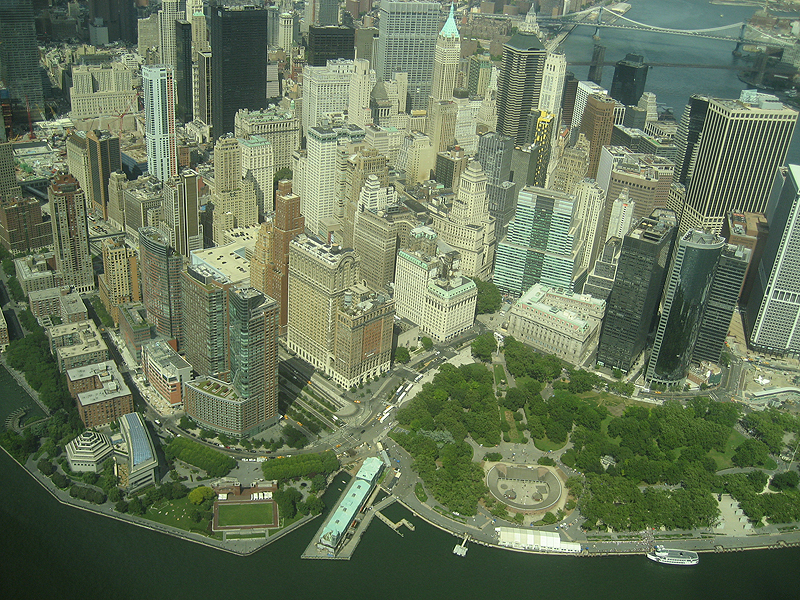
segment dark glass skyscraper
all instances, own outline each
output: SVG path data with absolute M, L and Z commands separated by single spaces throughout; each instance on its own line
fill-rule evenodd
M 643 219 L 624 237 L 614 283 L 608 298 L 606 312 L 599 341 L 597 359 L 602 364 L 609 367 L 617 367 L 626 372 L 630 370 L 638 357 L 644 349 L 655 318 L 667 273 L 669 256 L 677 225 L 675 215 L 670 211 L 659 209 L 648 218 Z
M 503 57 L 498 78 L 497 107 L 497 123 L 499 133 L 509 136 L 514 140 L 515 145 L 521 145 L 525 143 L 528 116 L 531 111 L 538 108 L 547 51 L 535 33 L 518 30 L 503 47 Z
M 311 25 L 308 33 L 307 64 L 311 66 L 326 66 L 328 60 L 343 59 L 355 59 L 355 29 L 348 27 L 331 26 L 323 27 Z
M 192 43 L 191 22 L 184 20 L 179 20 L 175 22 L 176 34 L 176 52 L 175 85 L 177 98 L 176 119 L 181 122 L 186 123 L 193 121 L 192 78 Z
M 648 68 L 648 66 L 641 55 L 631 54 L 627 54 L 624 60 L 618 61 L 616 65 L 610 93 L 611 97 L 626 105 L 633 105 L 637 104 L 645 90 L 645 86 Z
M 16 118 L 20 119 L 27 118 L 26 105 L 30 105 L 31 115 L 34 120 L 40 120 L 44 111 L 42 82 L 39 66 L 39 54 L 36 37 L 32 0 L 1 0 L 0 5 L 0 79 L 6 83 L 10 92 Z
M 155 325 L 158 333 L 170 339 L 181 340 L 182 313 L 181 284 L 182 257 L 176 253 L 162 233 L 154 227 L 141 227 L 139 231 L 140 261 L 140 274 L 143 292 L 142 297 L 148 316 L 148 320 Z
M 747 271 L 751 255 L 751 250 L 742 246 L 727 244 L 723 249 L 715 272 L 704 311 L 695 345 L 692 354 L 692 363 L 704 361 L 718 363 L 737 303 L 743 280 Z
M 487 199 L 489 203 L 489 214 L 496 219 L 498 228 L 504 231 L 507 224 L 513 219 L 516 202 L 516 186 L 511 181 L 511 167 L 514 148 L 514 141 L 511 137 L 494 132 L 489 132 L 479 136 L 476 158 L 481 165 L 487 177 Z
M 682 384 L 687 373 L 714 275 L 725 241 L 720 235 L 689 230 L 678 242 L 671 263 L 668 282 L 664 295 L 661 314 L 645 377 L 648 382 L 672 386 Z
M 226 7 L 211 6 L 212 82 L 212 134 L 217 139 L 227 133 L 233 133 L 235 113 L 241 109 L 258 110 L 266 107 L 267 55 L 267 11 L 253 6 Z

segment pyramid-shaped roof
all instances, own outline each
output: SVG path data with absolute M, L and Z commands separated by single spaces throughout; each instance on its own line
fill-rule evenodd
M 454 15 L 454 3 L 451 3 L 449 15 L 439 35 L 443 37 L 456 38 L 460 38 L 460 36 L 455 22 Z

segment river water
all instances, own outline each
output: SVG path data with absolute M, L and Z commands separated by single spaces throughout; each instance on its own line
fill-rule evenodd
M 231 597 L 352 599 L 371 598 L 439 600 L 514 597 L 568 600 L 649 598 L 746 600 L 796 598 L 800 549 L 702 555 L 699 566 L 687 568 L 658 565 L 641 556 L 596 558 L 534 556 L 471 545 L 465 559 L 452 555 L 455 538 L 419 521 L 397 504 L 384 511 L 393 520 L 408 516 L 417 528 L 401 537 L 375 519 L 350 561 L 303 561 L 299 557 L 320 524 L 317 520 L 249 557 L 239 557 L 61 505 L 0 451 L 0 599 L 140 599 L 154 598 L 187 599 Z M 682 63 L 699 62 L 730 64 L 733 44 L 648 33 L 607 30 L 602 33 L 607 61 L 622 59 L 626 52 L 642 53 L 649 61 Z M 753 8 L 706 4 L 703 0 L 631 0 L 630 18 L 650 24 L 686 28 L 710 27 L 749 18 Z M 734 71 L 660 68 L 649 71 L 647 90 L 656 93 L 659 101 L 673 107 L 678 118 L 690 93 L 706 93 L 722 97 L 736 97 L 743 88 Z M 567 59 L 590 60 L 593 29 L 577 28 L 566 42 Z M 10 377 L 2 377 L 0 408 L 29 402 L 25 394 Z M 605 70 L 603 84 L 609 88 L 614 68 Z M 587 67 L 575 67 L 575 75 L 585 79 Z M 795 143 L 789 157 L 800 160 Z

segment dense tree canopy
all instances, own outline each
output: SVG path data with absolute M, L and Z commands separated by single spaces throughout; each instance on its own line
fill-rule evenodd
M 282 481 L 299 477 L 312 477 L 317 474 L 329 474 L 339 469 L 339 460 L 332 450 L 317 454 L 302 454 L 297 456 L 270 460 L 263 463 L 262 468 L 265 479 Z
M 497 312 L 501 307 L 502 301 L 502 297 L 496 285 L 492 282 L 473 278 L 478 290 L 476 309 L 476 314 L 485 314 Z
M 183 437 L 176 437 L 165 447 L 165 454 L 168 460 L 176 458 L 193 465 L 205 471 L 212 477 L 221 477 L 227 475 L 236 465 L 235 459 L 213 449 Z
M 487 332 L 475 338 L 471 345 L 472 354 L 480 360 L 484 362 L 491 362 L 492 354 L 497 348 L 497 343 L 493 333 L 491 332 Z

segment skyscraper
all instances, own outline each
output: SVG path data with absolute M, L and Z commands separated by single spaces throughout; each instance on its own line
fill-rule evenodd
M 177 65 L 176 21 L 184 18 L 184 12 L 179 10 L 179 0 L 162 0 L 162 7 L 159 14 L 160 50 L 161 62 L 174 70 Z
M 439 28 L 441 5 L 435 2 L 405 1 L 390 0 L 381 3 L 380 9 L 378 45 L 375 70 L 379 81 L 388 81 L 393 79 L 395 73 L 409 73 L 409 91 L 412 109 L 422 109 L 426 108 L 431 89 L 436 41 Z
M 88 194 L 91 205 L 90 210 L 102 215 L 103 220 L 108 220 L 108 187 L 110 174 L 121 169 L 120 138 L 107 131 L 94 130 L 87 133 L 86 137 L 88 156 Z
M 39 54 L 36 37 L 32 0 L 4 0 L 0 5 L 0 78 L 8 87 L 15 112 L 20 117 L 26 116 L 26 105 L 30 105 L 31 117 L 35 120 L 41 119 L 44 111 L 42 83 L 39 65 Z
M 576 197 L 570 194 L 528 186 L 520 191 L 514 218 L 509 225 L 507 236 L 498 244 L 493 280 L 500 290 L 518 297 L 536 283 L 572 290 L 574 281 L 578 278 L 583 256 L 582 224 L 578 221 Z
M 782 104 L 773 96 L 751 91 L 743 91 L 739 100 L 711 99 L 694 156 L 692 175 L 686 189 L 685 204 L 680 226 L 682 232 L 692 228 L 720 233 L 726 211 L 765 212 L 776 168 L 783 164 L 797 120 L 798 112 Z M 688 144 L 681 167 L 683 171 L 687 158 L 691 161 Z
M 726 244 L 723 248 L 712 281 L 697 337 L 692 353 L 692 363 L 707 361 L 716 364 L 720 362 L 720 358 L 737 304 L 742 285 L 751 257 L 751 249 L 731 244 Z
M 150 226 L 139 228 L 140 274 L 142 285 L 142 300 L 147 312 L 148 320 L 155 325 L 158 333 L 170 339 L 180 340 L 182 323 L 181 280 L 182 257 L 169 245 L 169 240 L 157 229 Z
M 212 87 L 212 117 L 213 135 L 217 138 L 234 131 L 235 112 L 241 109 L 257 110 L 266 107 L 267 55 L 267 10 L 252 6 L 223 7 L 214 5 L 211 9 Z
M 476 159 L 482 166 L 487 177 L 487 197 L 489 204 L 489 214 L 496 219 L 498 230 L 504 231 L 509 221 L 513 218 L 516 201 L 516 187 L 511 181 L 511 166 L 514 147 L 514 141 L 511 137 L 494 132 L 489 132 L 479 136 Z
M 673 253 L 669 274 L 662 304 L 662 310 L 645 375 L 646 381 L 672 387 L 681 384 L 687 373 L 717 264 L 725 243 L 724 239 L 717 235 L 690 230 L 679 240 Z
M 320 26 L 310 25 L 308 35 L 308 45 L 306 55 L 308 65 L 325 67 L 328 60 L 345 59 L 355 59 L 354 31 L 353 27 L 338 26 Z
M 757 272 L 747 309 L 745 324 L 750 346 L 760 351 L 781 355 L 800 355 L 800 283 L 797 276 L 800 259 L 800 166 L 790 164 L 782 182 L 780 176 L 776 180 L 766 213 L 769 230 L 769 236 Z
M 0 200 L 12 198 L 21 195 L 21 188 L 16 178 L 12 143 L 5 141 L 4 134 L 0 126 Z
M 176 53 L 175 82 L 177 102 L 176 113 L 177 120 L 183 123 L 190 123 L 193 119 L 193 100 L 192 59 L 193 55 L 192 46 L 192 24 L 187 20 L 179 20 L 175 22 L 176 34 Z
M 142 67 L 142 80 L 144 92 L 146 147 L 147 147 L 148 172 L 163 182 L 178 174 L 177 145 L 175 123 L 175 106 L 176 102 L 173 69 L 165 65 L 156 65 Z
M 610 143 L 614 122 L 614 112 L 615 102 L 611 97 L 594 93 L 587 100 L 586 108 L 581 123 L 581 131 L 590 142 L 587 176 L 592 178 L 596 177 L 602 148 Z
M 503 57 L 498 80 L 497 115 L 498 132 L 511 137 L 516 145 L 523 145 L 527 141 L 525 137 L 529 112 L 539 107 L 542 82 L 547 52 L 536 33 L 522 28 L 503 45 Z
M 648 68 L 648 65 L 644 63 L 644 59 L 641 55 L 633 54 L 627 54 L 625 59 L 621 60 L 616 63 L 610 96 L 625 105 L 636 105 L 644 92 Z
M 675 181 L 686 186 L 692 175 L 696 158 L 696 153 L 708 110 L 710 100 L 707 96 L 692 95 L 684 110 L 677 130 L 675 134 L 675 142 L 677 149 Z
M 454 4 L 451 4 L 449 16 L 437 37 L 435 45 L 434 62 L 428 113 L 431 113 L 430 107 L 434 102 L 444 100 L 451 100 L 455 86 L 456 76 L 460 59 L 460 36 L 454 18 Z
M 181 346 L 186 358 L 198 376 L 211 376 L 227 380 L 230 369 L 229 360 L 229 350 L 228 293 L 233 284 L 223 275 L 209 268 L 205 265 L 200 264 L 186 267 L 181 274 L 181 301 L 183 305 L 182 341 Z
M 91 257 L 89 250 L 86 199 L 85 194 L 71 174 L 60 174 L 52 181 L 48 191 L 48 197 L 50 202 L 51 220 L 56 267 L 62 274 L 64 285 L 72 286 L 78 293 L 87 293 L 94 290 L 94 274 Z
M 613 286 L 607 300 L 607 306 L 599 341 L 597 357 L 598 362 L 608 367 L 616 367 L 626 372 L 630 370 L 644 349 L 656 316 L 669 265 L 670 250 L 677 226 L 677 221 L 674 213 L 660 209 L 647 218 L 642 220 L 624 237 Z
M 182 256 L 189 257 L 191 251 L 203 249 L 203 240 L 202 227 L 199 221 L 199 213 L 200 207 L 198 173 L 190 169 L 185 169 L 176 177 L 166 182 L 164 186 L 164 202 L 162 206 L 162 215 L 171 235 L 174 239 L 174 249 Z
M 253 435 L 275 424 L 280 417 L 278 413 L 277 354 L 277 303 L 251 287 L 231 288 L 228 292 L 228 304 L 230 383 L 211 377 L 199 377 L 186 384 L 185 410 L 189 416 L 200 424 L 226 434 L 241 437 Z
M 119 323 L 119 306 L 124 303 L 140 301 L 140 285 L 136 252 L 125 244 L 112 239 L 105 239 L 102 247 L 103 273 L 98 276 L 98 289 L 100 298 L 115 323 Z

